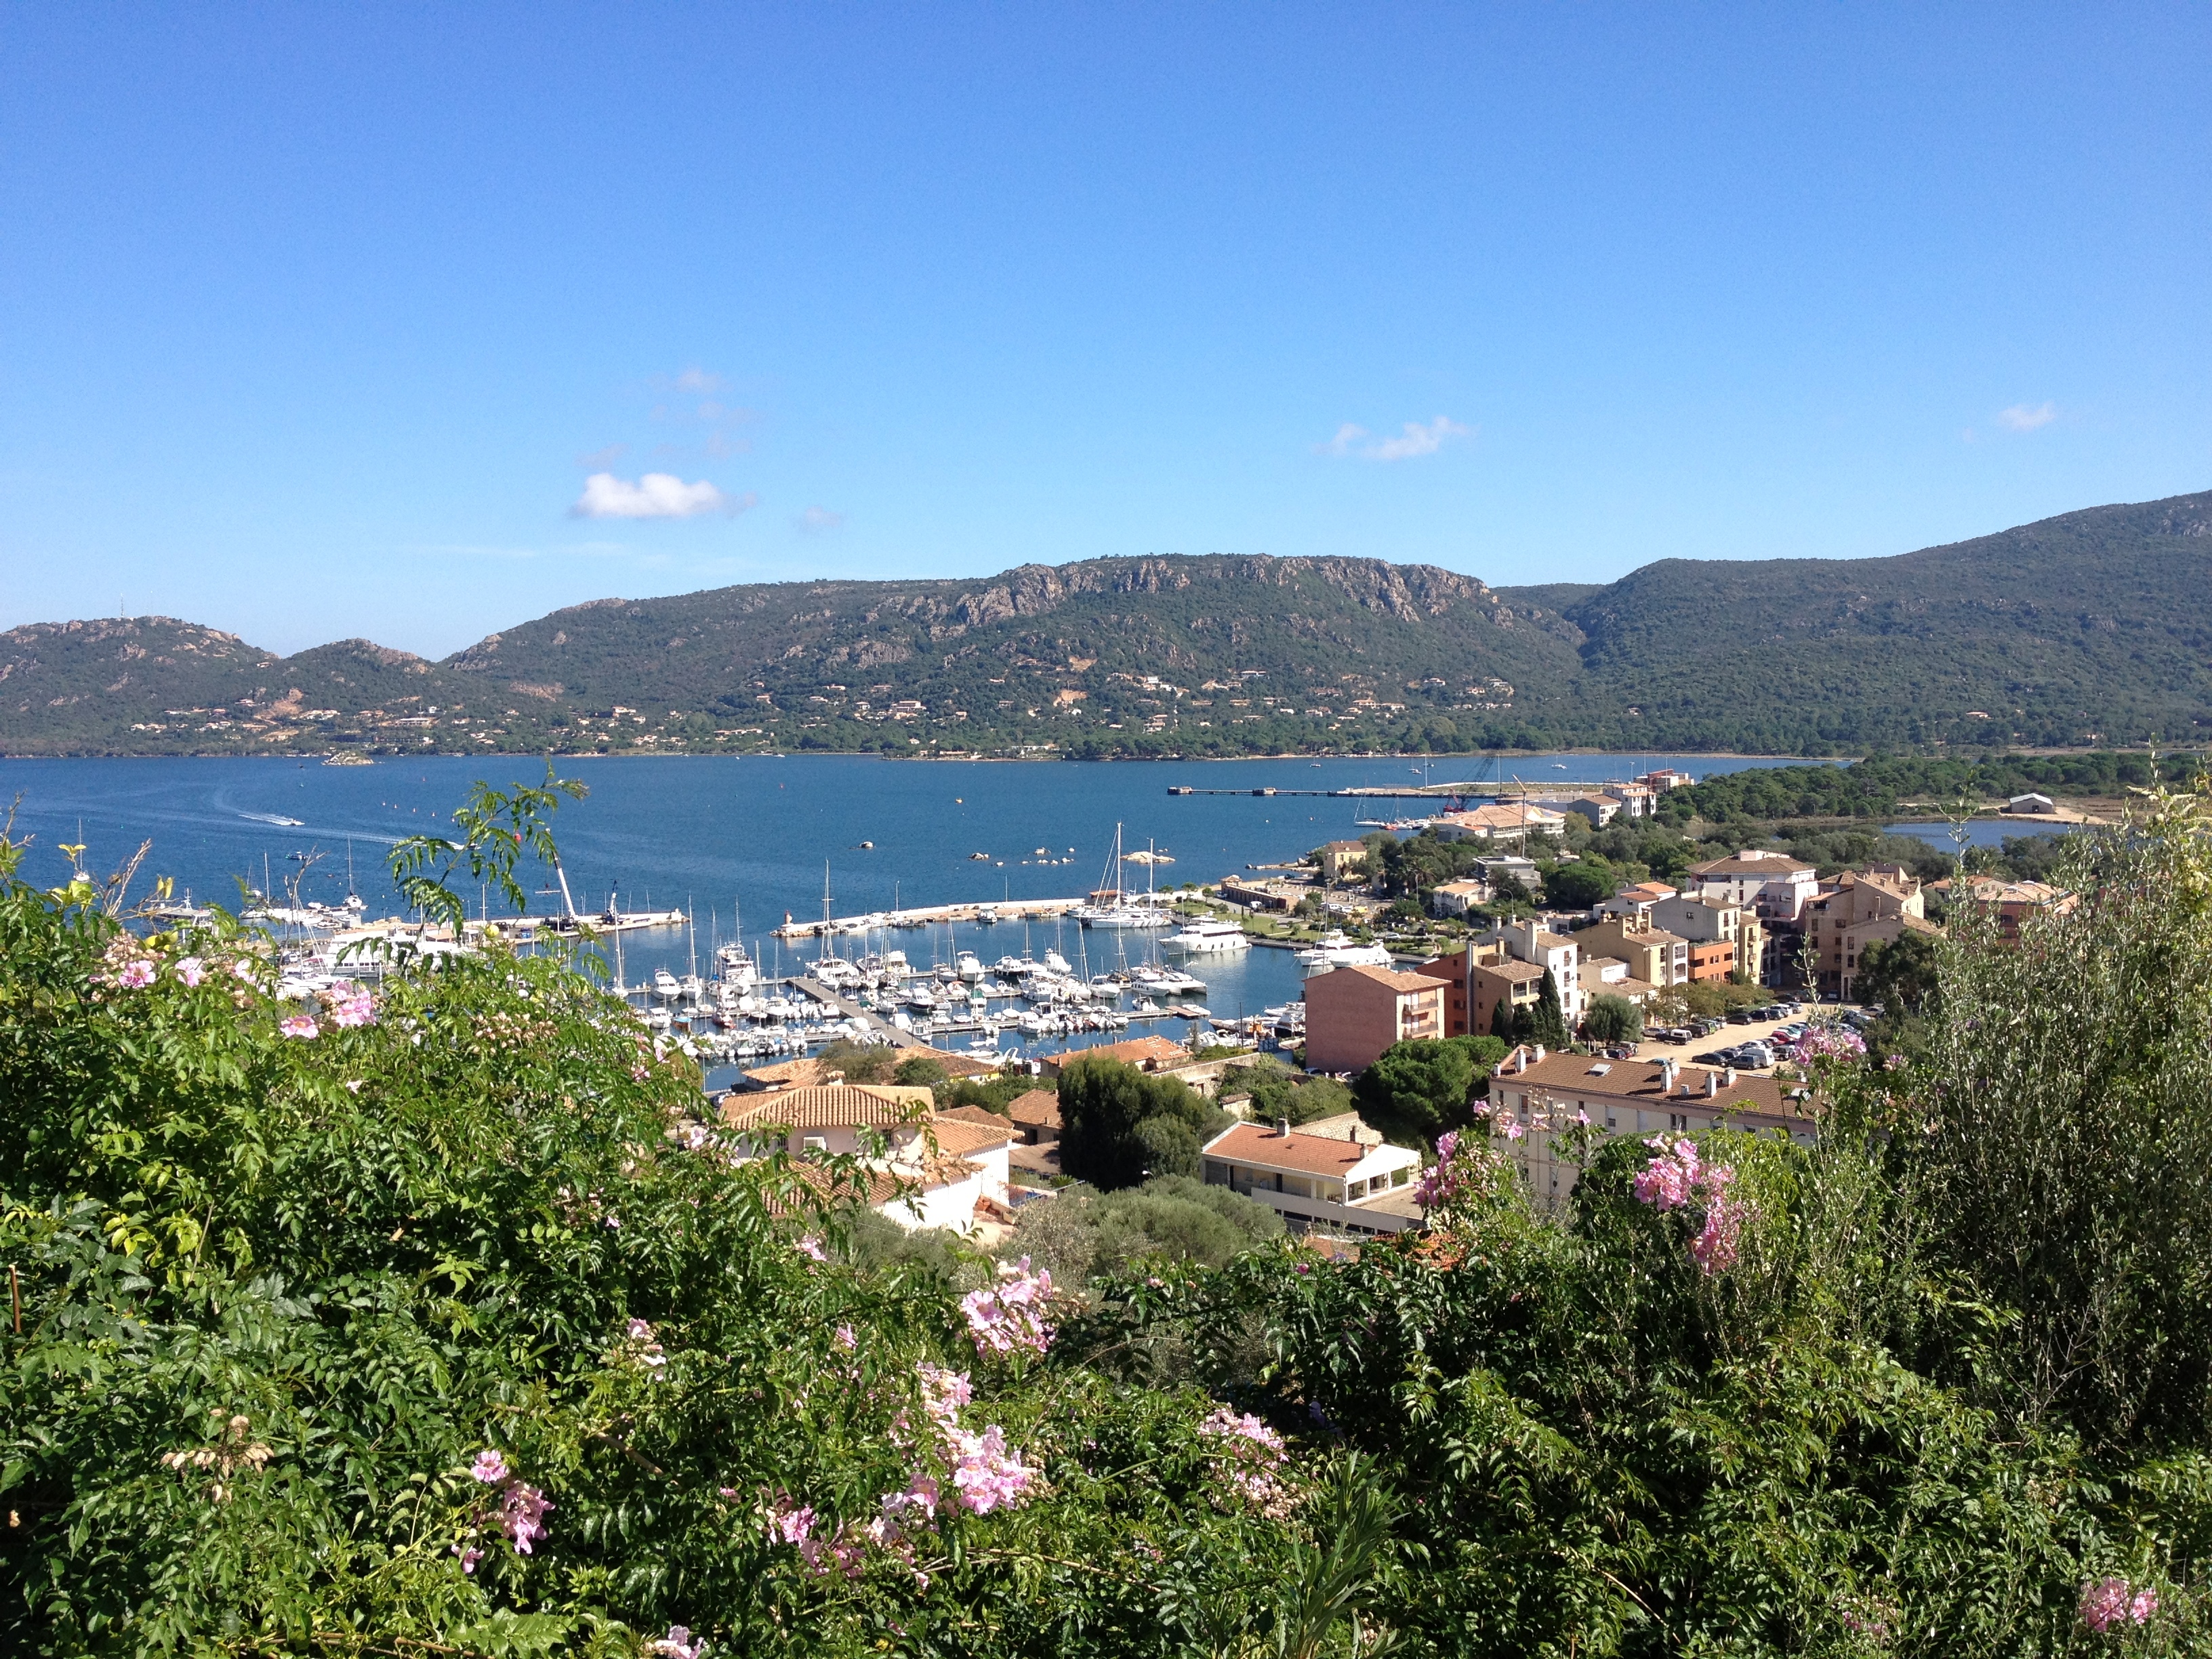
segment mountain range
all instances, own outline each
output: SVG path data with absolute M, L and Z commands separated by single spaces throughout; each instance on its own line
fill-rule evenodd
M 1351 556 L 1162 556 L 1024 566 L 981 580 L 758 583 L 651 599 L 601 599 L 516 625 L 436 662 L 356 638 L 281 657 L 217 629 L 166 617 L 30 624 L 0 634 L 0 751 L 12 755 L 521 751 L 738 752 L 807 749 L 1075 757 L 1578 747 L 1807 754 L 2197 740 L 2212 721 L 2212 493 L 2086 509 L 1960 543 L 1876 560 L 1657 561 L 1611 584 L 1497 586 L 1441 568 Z

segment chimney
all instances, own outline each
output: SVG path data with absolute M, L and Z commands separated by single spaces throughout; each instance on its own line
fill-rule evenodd
M 1719 1091 L 1719 1074 L 1708 1071 L 1705 1079 L 1705 1093 L 1708 1097 L 1715 1097 Z
M 1736 1069 L 1731 1066 L 1725 1068 L 1723 1075 L 1723 1086 L 1733 1089 L 1738 1081 Z
M 1663 1089 L 1671 1091 L 1675 1081 L 1677 1072 L 1677 1063 L 1671 1058 L 1662 1058 L 1660 1062 L 1660 1080 Z
M 1287 1117 L 1280 1117 L 1277 1122 L 1277 1134 L 1282 1138 L 1289 1138 L 1291 1133 L 1290 1122 Z
M 1540 1062 L 1547 1057 L 1547 1051 L 1543 1044 L 1537 1044 L 1534 1051 L 1534 1058 L 1537 1062 Z

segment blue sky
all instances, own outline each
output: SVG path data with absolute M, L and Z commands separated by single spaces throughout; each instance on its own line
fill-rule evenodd
M 578 599 L 817 576 L 977 575 L 1025 562 L 1174 551 L 1361 555 L 1443 564 L 1498 584 L 1609 580 L 1651 558 L 1889 555 L 2101 501 L 2154 498 L 2212 485 L 2211 12 L 2201 7 L 480 6 L 4 8 L 0 38 L 0 624 L 131 612 L 182 615 L 283 651 L 356 634 L 431 655 Z

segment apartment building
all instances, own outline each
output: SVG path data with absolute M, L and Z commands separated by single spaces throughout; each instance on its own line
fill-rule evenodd
M 1374 967 L 1342 967 L 1304 981 L 1306 1064 L 1310 1071 L 1346 1073 L 1363 1070 L 1395 1042 L 1413 1038 L 1434 1038 L 1445 1036 L 1445 988 L 1431 976 Z
M 1613 1061 L 1525 1047 L 1515 1049 L 1492 1073 L 1489 1097 L 1500 1118 L 1520 1126 L 1522 1134 L 1510 1142 L 1516 1165 L 1540 1201 L 1559 1201 L 1572 1191 L 1578 1171 L 1562 1143 L 1580 1116 L 1601 1134 L 1646 1138 L 1671 1132 L 1689 1134 L 1717 1126 L 1774 1134 L 1809 1145 L 1818 1131 L 1808 1096 L 1773 1079 L 1727 1068 L 1710 1069 L 1666 1060 Z
M 1209 1184 L 1222 1185 L 1276 1210 L 1292 1233 L 1318 1231 L 1373 1237 L 1409 1231 L 1421 1225 L 1424 1215 L 1413 1194 L 1422 1160 L 1419 1152 L 1385 1143 L 1382 1135 L 1352 1115 L 1348 1123 L 1331 1119 L 1330 1127 L 1342 1133 L 1319 1133 L 1319 1124 L 1293 1130 L 1285 1121 L 1273 1126 L 1237 1124 L 1203 1146 L 1203 1179 Z
M 1540 1001 L 1543 967 L 1514 958 L 1501 941 L 1468 944 L 1462 951 L 1420 963 L 1412 972 L 1439 981 L 1444 988 L 1443 1008 L 1445 1036 L 1494 1034 L 1511 1041 L 1515 1018 Z M 1497 1015 L 1501 1006 L 1507 1011 L 1504 1030 L 1497 1029 Z
M 1818 884 L 1815 866 L 1778 852 L 1750 848 L 1725 858 L 1694 866 L 1685 874 L 1683 892 L 1726 901 L 1765 917 L 1796 921 L 1805 903 L 1814 898 Z
M 1663 988 L 1690 982 L 1690 942 L 1672 932 L 1649 925 L 1641 925 L 1624 916 L 1611 916 L 1576 934 L 1584 953 L 1613 957 L 1626 963 L 1629 976 Z
M 1892 942 L 1907 930 L 1940 935 L 1941 930 L 1926 921 L 1924 896 L 1921 882 L 1900 871 L 1894 873 L 1846 872 L 1820 890 L 1801 918 L 1804 938 L 1809 942 L 1816 985 L 1821 993 L 1850 1000 L 1862 952 L 1873 944 Z
M 1755 979 L 1761 976 L 1765 947 L 1765 929 L 1753 912 L 1725 898 L 1680 895 L 1654 903 L 1650 913 L 1652 924 L 1690 941 L 1690 981 L 1730 978 L 1738 969 Z

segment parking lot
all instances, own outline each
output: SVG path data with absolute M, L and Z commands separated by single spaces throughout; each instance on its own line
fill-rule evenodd
M 1637 1045 L 1637 1057 L 1648 1060 L 1670 1057 L 1686 1064 L 1697 1064 L 1698 1055 L 1754 1042 L 1765 1042 L 1771 1048 L 1778 1047 L 1775 1034 L 1784 1028 L 1802 1025 L 1811 1012 L 1810 1005 L 1799 1005 L 1795 1012 L 1745 1024 L 1726 1023 L 1706 1035 L 1679 1043 L 1646 1039 Z M 1822 1017 L 1833 1021 L 1842 1011 L 1832 1003 L 1822 1006 Z M 1764 1074 L 1772 1068 L 1747 1068 Z

